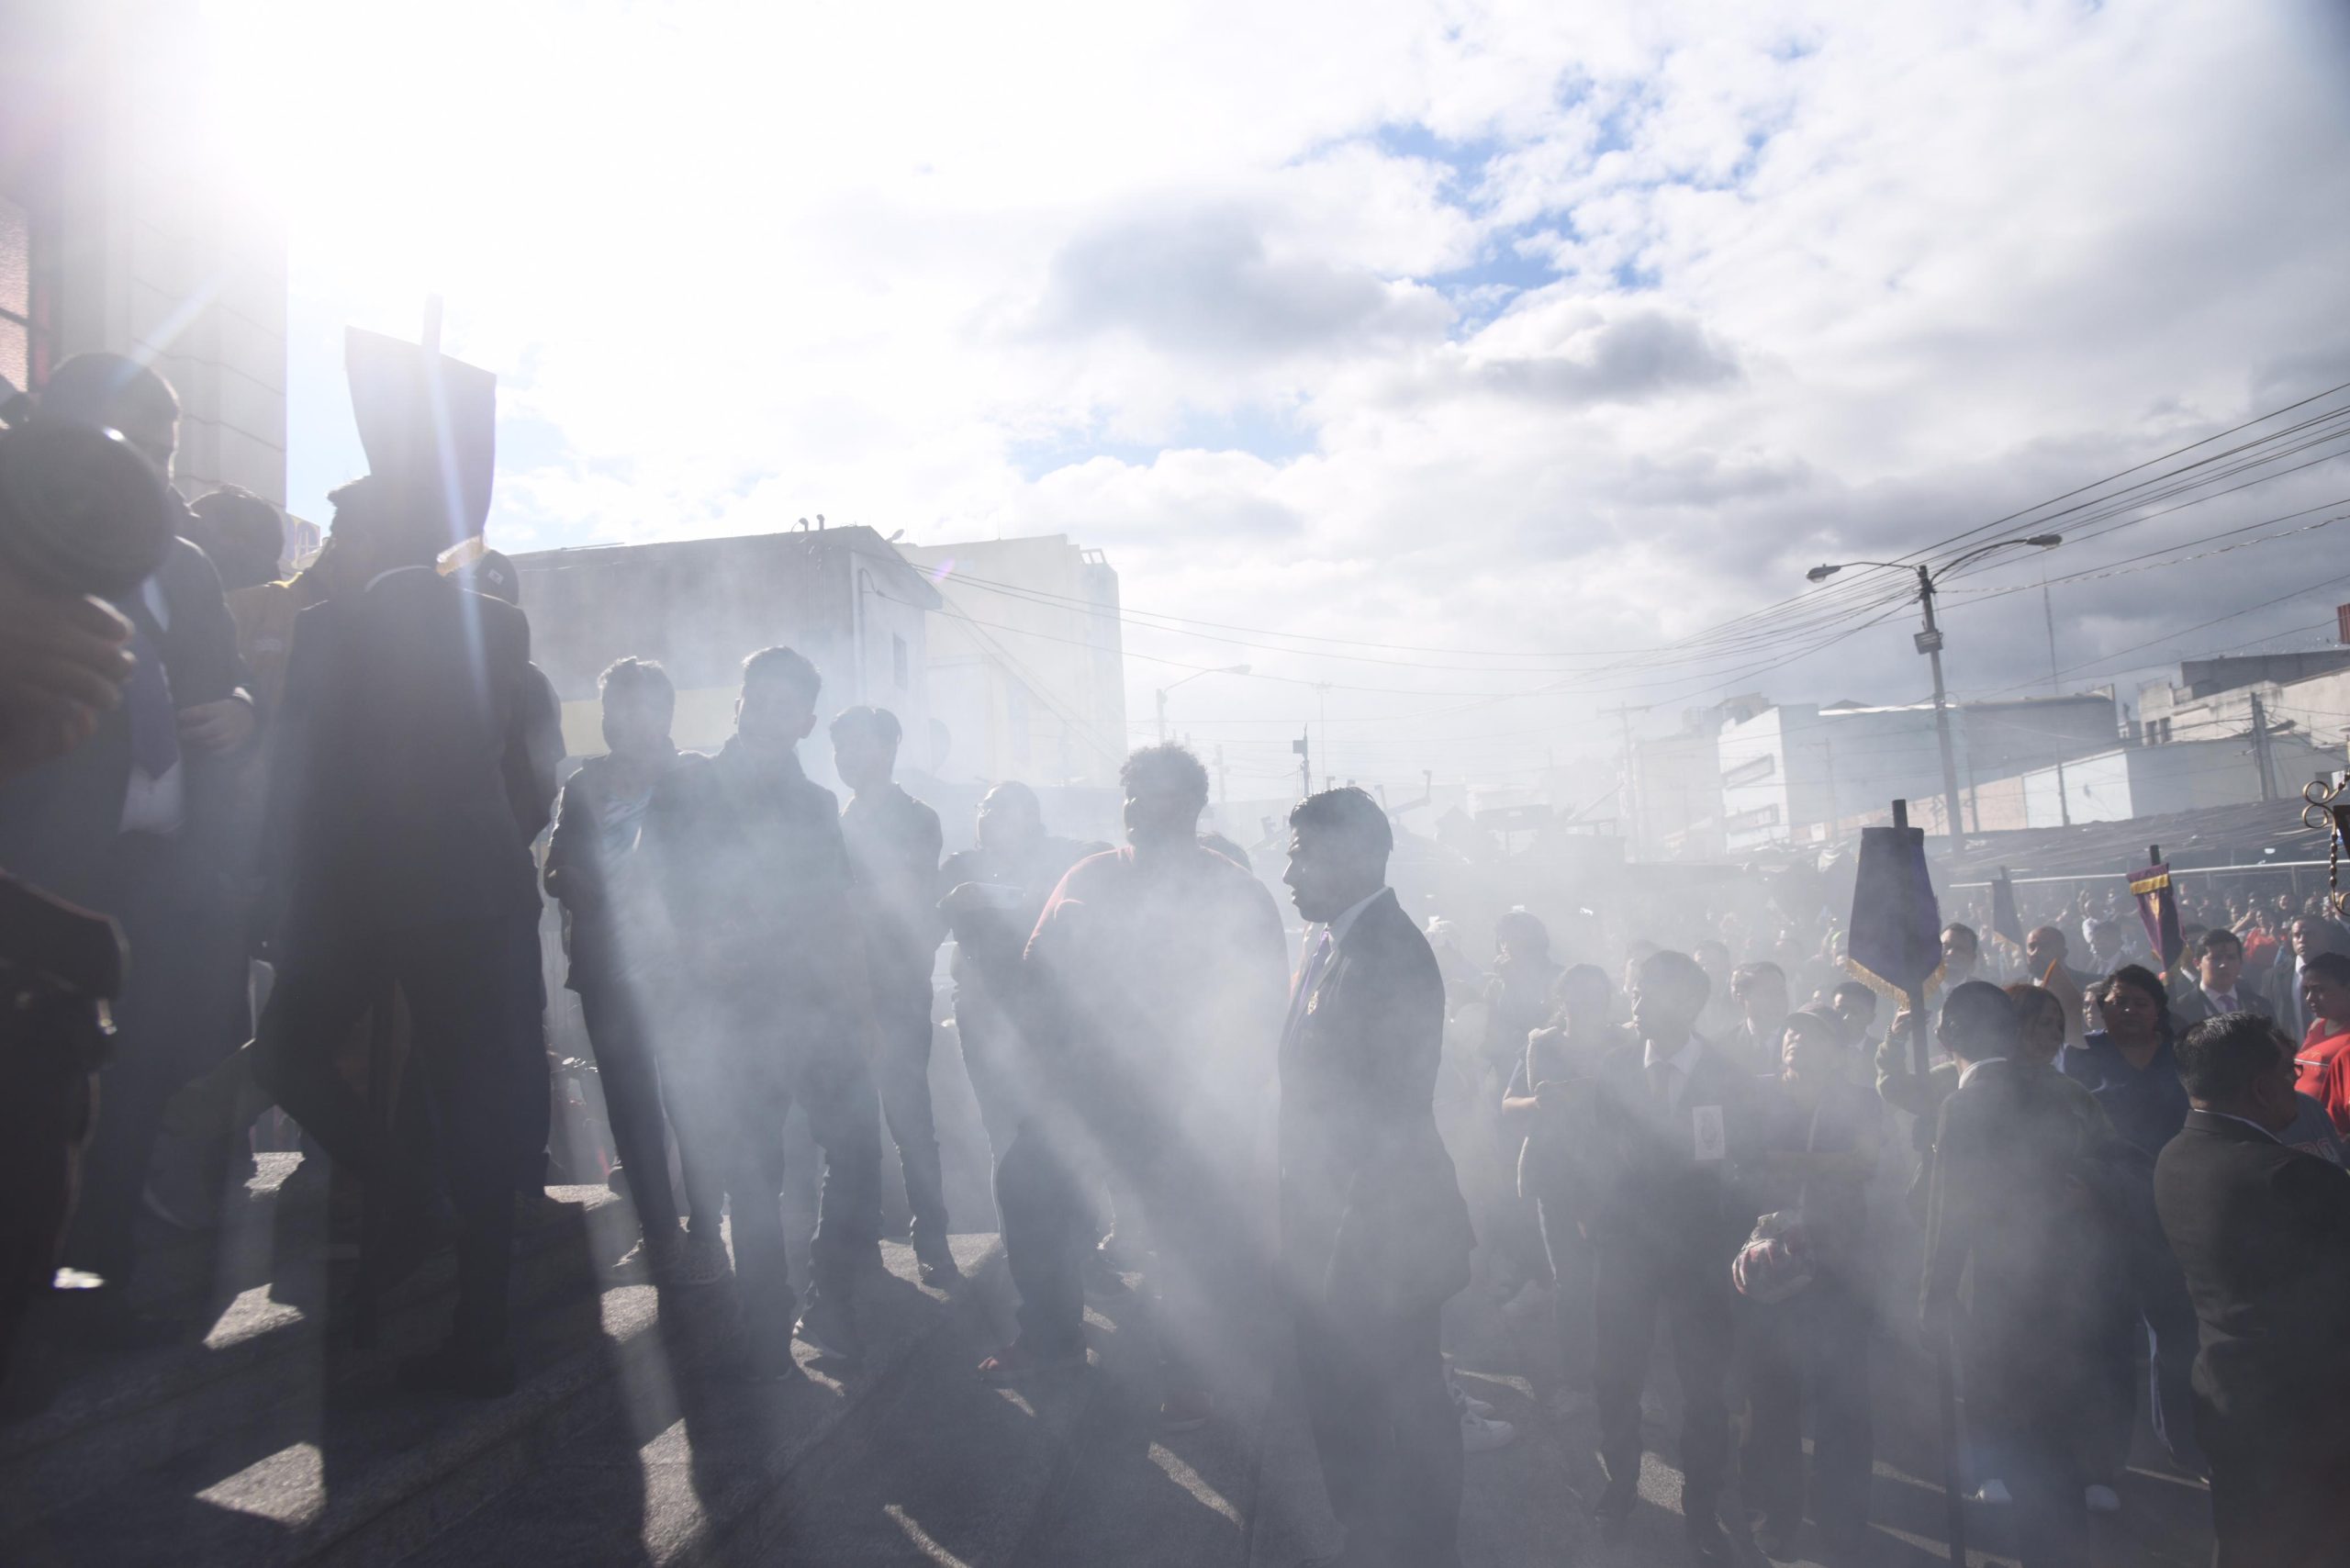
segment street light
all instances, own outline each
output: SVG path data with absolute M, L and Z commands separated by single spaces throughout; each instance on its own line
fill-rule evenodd
M 1163 745 L 1168 740 L 1167 713 L 1167 699 L 1170 691 L 1192 680 L 1207 675 L 1248 676 L 1252 667 L 1245 663 L 1229 666 L 1197 670 L 1156 691 L 1157 707 L 1158 741 Z
M 1947 834 L 1954 842 L 1962 837 L 1956 774 L 1941 657 L 1944 639 L 1935 621 L 1933 602 L 1938 576 L 1946 577 L 1955 568 L 1998 550 L 2013 546 L 2053 548 L 2063 542 L 2061 533 L 2043 534 L 1998 541 L 1975 548 L 1943 565 L 1937 575 L 1927 565 L 1861 561 L 1817 566 L 1807 573 L 1807 581 L 1820 582 L 1849 566 L 1915 571 L 1924 627 L 1913 639 L 1918 651 L 1930 658 L 1933 686 L 1933 706 L 1943 784 Z

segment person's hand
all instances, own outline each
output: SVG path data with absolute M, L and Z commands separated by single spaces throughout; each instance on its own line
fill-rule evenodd
M 179 737 L 183 745 L 198 751 L 217 753 L 236 749 L 251 737 L 258 722 L 251 700 L 240 695 L 179 709 L 177 716 Z
M 104 714 L 117 706 L 134 666 L 129 648 L 132 627 L 121 614 L 96 599 L 47 588 L 0 567 L 0 778 L 14 775 L 70 753 L 94 733 Z

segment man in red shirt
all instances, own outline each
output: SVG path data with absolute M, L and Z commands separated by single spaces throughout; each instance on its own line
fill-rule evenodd
M 2303 959 L 2300 989 L 2303 1006 L 2311 1020 L 2296 1058 L 2299 1091 L 2319 1100 L 2338 1130 L 2350 1130 L 2350 957 L 2333 953 L 2316 953 Z

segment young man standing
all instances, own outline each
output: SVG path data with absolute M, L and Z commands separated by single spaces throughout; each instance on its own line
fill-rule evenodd
M 1732 1173 L 1754 1150 L 1753 1077 L 1705 1043 L 1695 1032 L 1710 984 L 1695 960 L 1676 951 L 1659 951 L 1639 964 L 1631 1000 L 1638 1043 L 1621 1047 L 1602 1060 L 1583 1127 L 1600 1175 L 1589 1229 L 1596 1260 L 1595 1344 L 1601 1455 L 1609 1481 L 1593 1508 L 1609 1540 L 1624 1540 L 1636 1500 L 1642 1450 L 1640 1393 L 1659 1327 L 1669 1332 L 1681 1391 L 1682 1507 L 1690 1544 L 1703 1561 L 1729 1561 L 1733 1550 L 1716 1512 L 1728 1465 L 1729 1435 L 1725 1390 L 1733 1342 L 1729 1265 L 1756 1215 L 1740 1198 Z
M 1314 796 L 1293 809 L 1287 884 L 1310 927 L 1307 955 L 1293 989 L 1280 1053 L 1281 1245 L 1299 1316 L 1298 1347 L 1307 1404 L 1328 1496 L 1345 1534 L 1344 1564 L 1436 1568 L 1456 1564 L 1462 1450 L 1459 1419 L 1446 1382 L 1437 1321 L 1441 1305 L 1467 1282 L 1473 1236 L 1452 1162 L 1438 1132 L 1433 1103 L 1444 1025 L 1444 985 L 1431 949 L 1385 883 L 1393 834 L 1383 810 L 1364 791 L 1351 787 Z
M 1137 1194 L 1157 1254 L 1149 1275 L 1162 1304 L 1157 1317 L 1166 1381 L 1161 1420 L 1172 1431 L 1197 1428 L 1210 1416 L 1210 1371 L 1232 1359 L 1249 1316 L 1236 1298 L 1258 1285 L 1247 1262 L 1256 1242 L 1246 1217 L 1263 1209 L 1239 1191 L 1253 1162 L 1245 1108 L 1270 1071 L 1283 1009 L 1286 946 L 1270 895 L 1247 871 L 1200 842 L 1196 827 L 1208 798 L 1206 771 L 1189 751 L 1171 744 L 1137 750 L 1124 767 L 1128 846 L 1083 859 L 1060 881 L 1032 937 L 1025 960 L 1039 1092 L 997 1173 L 1008 1257 L 1023 1298 L 1020 1338 L 980 1369 L 997 1380 L 1082 1357 L 1080 1268 L 1086 1211 L 1078 1177 L 1102 1170 Z
M 943 835 L 937 813 L 897 785 L 893 777 L 901 732 L 898 719 L 886 710 L 861 706 L 845 711 L 829 726 L 837 774 L 855 794 L 841 817 L 856 883 L 879 1038 L 874 1070 L 884 1115 L 899 1154 L 912 1220 L 912 1241 L 923 1283 L 947 1287 L 959 1277 L 948 1243 L 947 1219 L 929 1081 L 932 1043 L 933 969 L 943 932 L 938 908 Z
M 715 756 L 687 756 L 655 785 L 647 812 L 645 846 L 674 946 L 666 969 L 676 983 L 664 1010 L 679 1032 L 675 1053 L 684 1133 L 731 1196 L 735 1263 L 751 1367 L 756 1375 L 789 1374 L 794 1297 L 780 1217 L 785 1116 L 799 1103 L 826 1161 L 819 1225 L 811 1247 L 811 1290 L 796 1332 L 822 1355 L 853 1360 L 859 1341 L 850 1305 L 856 1273 L 878 1260 L 879 1119 L 868 1063 L 875 1022 L 851 868 L 835 798 L 802 772 L 795 748 L 812 730 L 821 678 L 812 664 L 789 647 L 769 647 L 745 660 L 734 734 Z
M 679 763 L 671 736 L 676 690 L 659 664 L 624 657 L 604 671 L 599 682 L 606 756 L 588 758 L 562 787 L 546 857 L 543 884 L 569 915 L 569 987 L 577 993 L 602 1083 L 612 1136 L 642 1230 L 641 1259 L 655 1283 L 713 1283 L 728 1271 L 719 1194 L 697 1170 L 703 1152 L 679 1143 L 691 1213 L 690 1232 L 680 1234 L 666 1152 L 666 1119 L 655 1025 L 664 1015 L 650 994 L 654 952 L 641 845 L 645 819 L 656 787 Z

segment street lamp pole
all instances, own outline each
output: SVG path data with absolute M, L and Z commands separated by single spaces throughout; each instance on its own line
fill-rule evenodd
M 1244 664 L 1208 669 L 1196 670 L 1156 691 L 1157 735 L 1159 744 L 1164 745 L 1168 740 L 1167 701 L 1169 692 L 1192 680 L 1212 674 L 1246 676 L 1251 673 L 1251 666 Z
M 1943 789 L 1946 833 L 1953 841 L 1963 838 L 1956 766 L 1942 659 L 1944 639 L 1935 617 L 1936 576 L 1925 563 L 1911 565 L 1867 561 L 1818 566 L 1807 572 L 1807 580 L 1817 583 L 1851 566 L 1915 571 L 1924 629 L 1912 638 L 1919 652 L 1929 656 L 1932 681 L 1932 700 Z M 2045 550 L 2063 543 L 2061 534 L 2051 533 L 1994 542 L 1962 554 L 1941 567 L 1942 575 L 1991 552 L 2020 544 Z
M 1941 655 L 1944 641 L 1934 616 L 1934 582 L 1927 566 L 1921 564 L 1916 568 L 1924 628 L 1915 638 L 1916 646 L 1929 656 L 1932 678 L 1933 709 L 1943 784 L 1946 833 L 1954 841 L 1963 836 L 1953 746 Z

